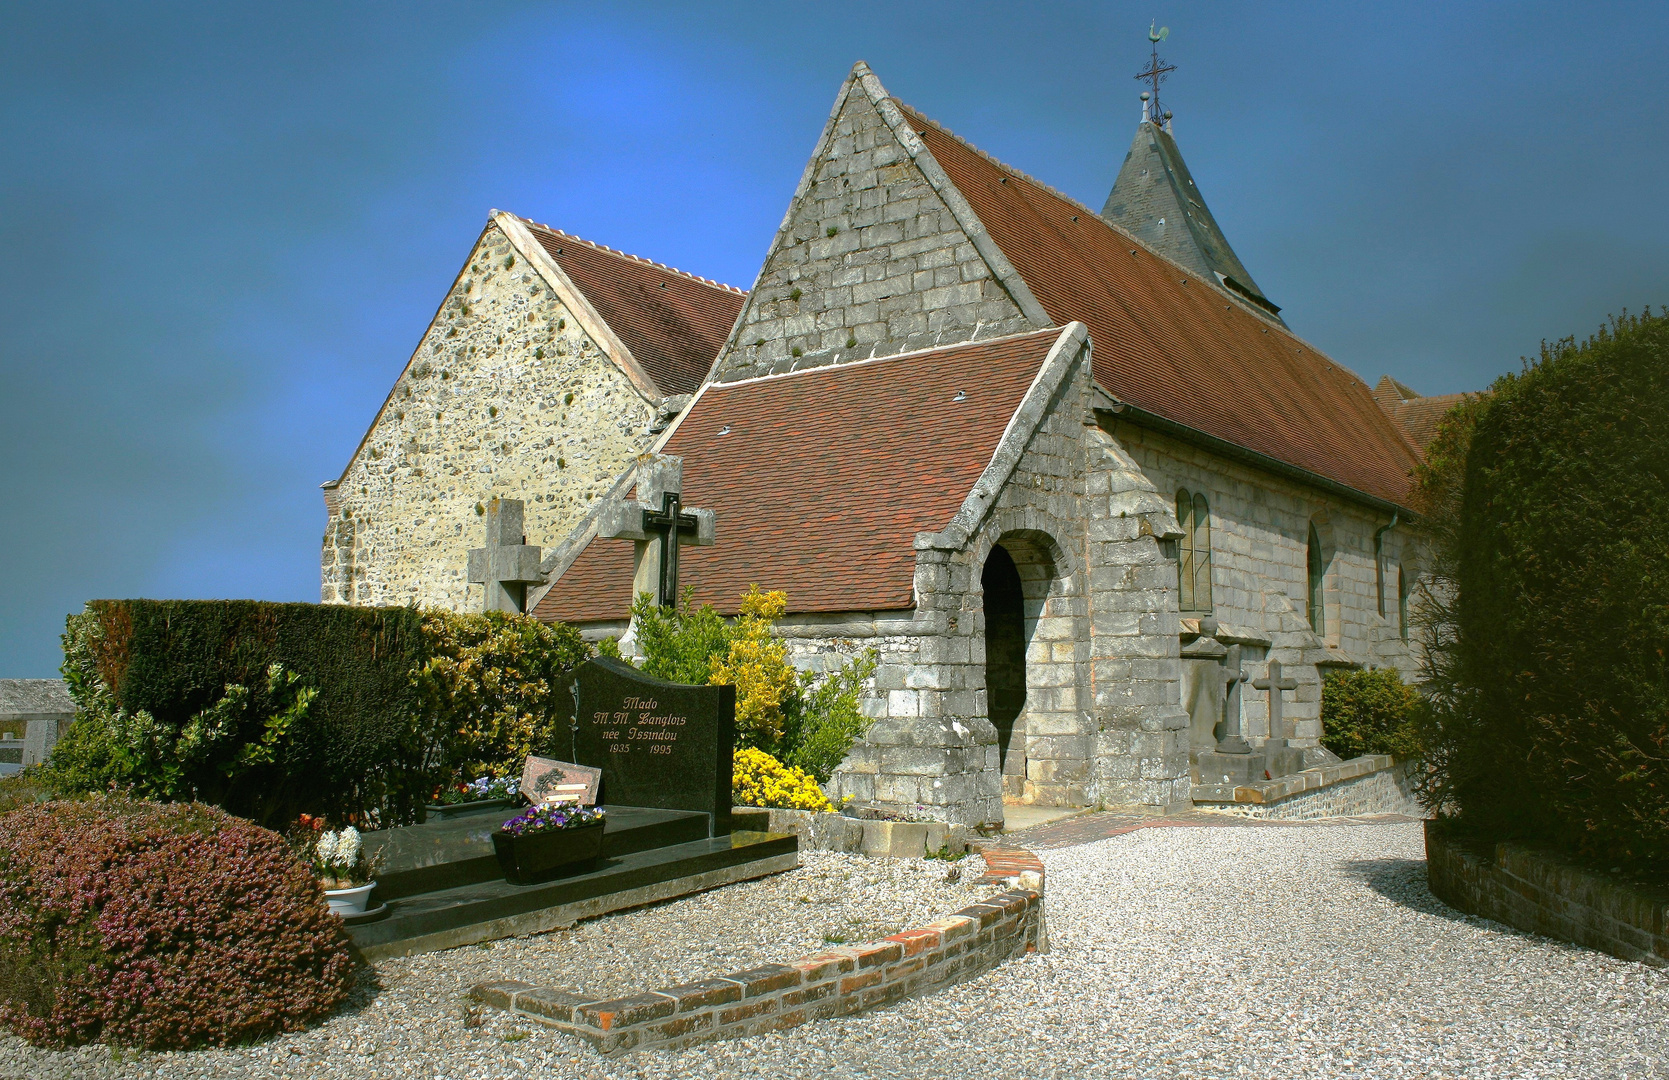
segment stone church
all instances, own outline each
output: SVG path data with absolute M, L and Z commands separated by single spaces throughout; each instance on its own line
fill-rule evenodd
M 1293 333 L 1228 244 L 1185 166 L 1166 115 L 1144 109 L 1129 153 L 1099 213 L 998 161 L 897 100 L 862 62 L 847 77 L 749 294 L 497 212 L 341 478 L 328 484 L 321 596 L 328 602 L 511 606 L 580 626 L 589 638 L 626 634 L 633 594 L 653 589 L 663 543 L 622 522 L 621 508 L 696 509 L 672 564 L 697 601 L 731 614 L 750 585 L 787 591 L 790 609 L 780 625 L 798 665 L 820 671 L 868 647 L 881 655 L 865 711 L 876 720 L 830 783 L 836 794 L 969 825 L 1002 822 L 1005 803 L 1166 809 L 1188 804 L 1192 784 L 1259 780 L 1330 758 L 1318 745 L 1320 681 L 1331 667 L 1411 667 L 1407 604 L 1424 556 L 1408 507 L 1410 474 L 1446 400 L 1422 398 L 1392 379 L 1369 385 Z M 505 571 L 494 551 L 525 553 Z

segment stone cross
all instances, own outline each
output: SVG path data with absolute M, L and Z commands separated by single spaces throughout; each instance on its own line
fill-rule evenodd
M 1241 687 L 1248 679 L 1241 666 L 1241 645 L 1233 645 L 1228 647 L 1221 678 L 1226 698 L 1224 726 L 1224 733 L 1217 746 L 1217 753 L 1242 755 L 1251 753 L 1251 747 L 1242 735 L 1241 704 Z
M 633 596 L 649 592 L 661 607 L 675 607 L 678 600 L 679 552 L 682 545 L 711 546 L 715 541 L 715 514 L 710 510 L 687 508 L 682 506 L 681 485 L 682 459 L 676 456 L 646 454 L 639 458 L 635 500 L 609 499 L 600 508 L 596 535 L 601 538 L 632 539 L 636 544 Z
M 494 498 L 485 507 L 486 546 L 468 551 L 468 581 L 484 585 L 484 611 L 523 612 L 527 585 L 540 583 L 543 579 L 540 571 L 541 547 L 526 544 L 523 528 L 524 503 L 520 500 Z
M 1279 660 L 1270 660 L 1268 666 L 1267 677 L 1252 682 L 1254 688 L 1268 691 L 1269 705 L 1269 740 L 1271 745 L 1277 746 L 1286 739 L 1282 708 L 1282 691 L 1297 690 L 1297 681 L 1291 678 L 1282 678 L 1282 668 Z

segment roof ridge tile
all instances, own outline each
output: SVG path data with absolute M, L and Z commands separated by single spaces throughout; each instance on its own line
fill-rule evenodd
M 673 266 L 589 240 L 520 215 L 516 215 L 524 224 L 555 236 L 574 241 L 613 255 L 657 268 L 697 282 L 743 296 L 747 295 L 747 290 L 682 270 Z

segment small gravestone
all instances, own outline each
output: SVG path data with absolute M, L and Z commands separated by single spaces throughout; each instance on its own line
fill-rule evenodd
M 587 661 L 577 672 L 576 715 L 570 729 L 570 759 L 602 770 L 601 799 L 606 806 L 628 806 L 701 812 L 709 815 L 711 836 L 729 834 L 734 740 L 735 691 L 733 686 L 697 686 L 674 683 L 646 676 L 631 666 L 604 657 Z
M 535 804 L 552 802 L 573 801 L 583 806 L 596 805 L 602 773 L 600 769 L 558 760 L 530 755 L 525 762 L 518 791 Z

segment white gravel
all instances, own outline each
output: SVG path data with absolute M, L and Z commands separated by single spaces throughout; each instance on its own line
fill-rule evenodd
M 784 1078 L 1027 1077 L 1637 1077 L 1669 1076 L 1669 974 L 1454 913 L 1426 891 L 1420 826 L 1401 824 L 1353 827 L 1148 829 L 1082 847 L 1047 852 L 1051 953 L 1012 962 L 973 981 L 866 1017 L 818 1023 L 768 1037 L 604 1060 L 576 1040 L 491 1010 L 471 1028 L 453 991 L 415 970 L 389 984 L 366 1006 L 314 1031 L 243 1050 L 141 1057 L 117 1066 L 104 1049 L 62 1055 L 30 1050 L 13 1038 L 0 1043 L 0 1077 L 116 1076 L 214 1077 L 317 1076 L 366 1077 L 754 1077 Z

